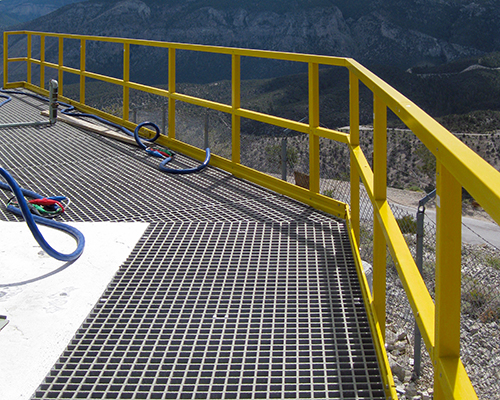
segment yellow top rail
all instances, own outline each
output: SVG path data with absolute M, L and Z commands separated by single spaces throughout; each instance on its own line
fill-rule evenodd
M 386 249 L 389 248 L 434 366 L 434 399 L 473 399 L 477 397 L 460 359 L 461 220 L 461 187 L 465 188 L 483 207 L 496 222 L 500 224 L 500 173 L 414 104 L 371 72 L 352 59 L 325 56 L 129 39 L 22 31 L 4 33 L 4 88 L 21 86 L 45 94 L 45 68 L 57 70 L 61 95 L 63 90 L 63 73 L 70 73 L 80 77 L 80 96 L 79 103 L 63 97 L 65 101 L 129 127 L 134 126 L 129 120 L 129 90 L 134 89 L 162 96 L 168 99 L 168 136 L 162 136 L 160 141 L 174 149 L 201 160 L 204 156 L 203 150 L 183 143 L 175 138 L 175 118 L 176 102 L 180 101 L 220 111 L 232 116 L 232 155 L 230 160 L 217 155 L 213 156 L 211 163 L 236 175 L 336 215 L 347 220 L 370 322 L 388 398 L 397 398 L 385 350 Z M 387 201 L 387 109 L 392 110 L 436 157 L 437 195 L 436 279 L 435 302 L 430 296 Z M 309 85 L 309 117 L 307 124 L 254 111 L 241 107 L 241 57 L 253 57 L 306 63 L 308 67 Z M 309 134 L 309 157 L 310 189 L 304 189 L 244 166 L 240 161 L 240 133 L 241 117 Z M 224 104 L 176 92 L 176 50 L 186 50 L 231 55 L 231 104 Z M 319 102 L 319 65 L 344 67 L 349 70 L 350 134 L 320 127 Z M 351 158 L 351 207 L 320 194 L 319 141 L 321 136 L 349 145 Z M 164 90 L 130 81 L 130 45 L 155 47 L 168 49 L 168 89 Z M 361 266 L 358 248 L 360 227 L 360 178 L 374 207 L 373 232 L 373 293 L 369 290 Z M 123 48 L 123 75 L 121 79 L 94 73 L 86 70 L 86 44 L 93 41 L 122 44 Z M 121 86 L 123 90 L 123 118 L 115 117 L 85 105 L 85 82 L 88 77 Z M 359 137 L 359 81 L 373 92 L 374 106 L 374 161 L 372 169 L 361 148 Z M 80 40 L 80 68 L 72 68 L 64 65 L 64 40 Z M 21 35 L 26 38 L 26 56 L 9 58 L 9 38 Z M 24 62 L 27 66 L 26 81 L 8 82 L 9 63 Z M 59 50 L 58 63 L 45 61 L 45 38 L 57 38 Z M 32 65 L 38 65 L 40 70 L 40 85 L 32 84 Z M 39 59 L 32 56 L 33 37 L 39 37 Z

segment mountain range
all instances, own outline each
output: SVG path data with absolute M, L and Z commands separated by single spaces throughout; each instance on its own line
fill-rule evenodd
M 500 50 L 500 7 L 496 0 L 469 1 L 461 0 L 293 0 L 271 1 L 215 0 L 92 0 L 67 5 L 49 14 L 14 27 L 20 29 L 146 39 L 321 54 L 352 57 L 367 65 L 385 65 L 402 69 L 438 65 L 466 57 L 474 57 L 489 52 Z M 184 81 L 201 82 L 215 81 L 227 77 L 229 66 L 220 58 L 200 59 L 198 55 L 184 53 L 178 57 L 179 79 Z M 132 52 L 132 77 L 144 83 L 166 82 L 166 54 L 148 50 Z M 87 50 L 88 68 L 97 72 L 120 73 L 121 49 L 117 46 L 94 46 Z M 245 78 L 262 78 L 304 71 L 303 66 L 266 63 L 249 63 L 243 73 Z M 30 4 L 42 7 L 43 1 L 30 0 Z M 57 49 L 48 47 L 47 54 L 56 53 Z M 59 0 L 51 3 L 64 4 L 72 0 Z M 5 0 L 0 3 L 16 3 L 16 0 Z M 190 68 L 198 64 L 201 70 Z
M 76 2 L 82 0 L 53 0 L 49 1 L 45 0 L 0 0 L 0 28 L 2 29 L 35 19 L 53 12 L 58 9 L 67 4 Z

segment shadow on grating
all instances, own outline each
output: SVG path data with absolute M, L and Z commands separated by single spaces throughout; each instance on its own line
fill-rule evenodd
M 158 170 L 158 159 L 147 156 L 145 152 L 133 146 L 94 134 L 82 131 L 62 123 L 58 123 L 53 126 L 40 128 L 28 127 L 1 130 L 2 140 L 0 144 L 0 158 L 3 167 L 9 171 L 22 187 L 47 196 L 64 195 L 72 199 L 72 204 L 62 219 L 68 221 L 141 221 L 146 222 L 169 221 L 266 221 L 331 220 L 330 216 L 239 179 L 223 171 L 213 168 L 206 169 L 201 173 L 185 176 L 165 174 Z M 0 108 L 0 116 L 9 111 L 8 107 L 16 106 L 17 113 L 33 114 L 32 105 L 17 99 Z M 200 163 L 178 153 L 171 164 L 176 168 L 192 167 Z M 0 219 L 14 221 L 18 218 L 1 209 Z M 9 192 L 0 191 L 0 201 L 4 203 L 12 196 Z M 34 103 L 39 100 L 28 99 Z
M 151 225 L 50 373 L 32 399 L 100 398 L 125 399 L 308 398 L 385 399 L 384 392 L 348 238 L 343 225 L 336 223 L 293 223 L 289 224 L 240 222 L 236 223 L 219 222 L 215 223 L 157 223 Z

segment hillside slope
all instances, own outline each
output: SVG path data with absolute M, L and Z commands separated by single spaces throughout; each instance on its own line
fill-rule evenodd
M 1 29 L 35 19 L 53 12 L 66 4 L 73 3 L 82 0 L 53 0 L 49 2 L 45 0 L 2 0 L 0 3 L 0 29 Z

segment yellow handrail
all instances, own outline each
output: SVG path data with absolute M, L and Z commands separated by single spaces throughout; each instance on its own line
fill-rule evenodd
M 347 221 L 368 314 L 388 398 L 397 398 L 385 350 L 386 248 L 390 251 L 434 366 L 434 399 L 471 399 L 478 398 L 460 360 L 460 317 L 461 187 L 465 188 L 483 207 L 496 222 L 500 224 L 500 173 L 409 100 L 354 60 L 347 58 L 143 40 L 22 31 L 4 32 L 4 88 L 21 86 L 45 94 L 45 68 L 57 69 L 60 82 L 60 93 L 63 89 L 63 73 L 76 74 L 80 79 L 80 96 L 79 107 L 128 126 L 134 125 L 128 120 L 130 88 L 162 96 L 168 99 L 168 136 L 162 136 L 160 142 L 188 155 L 203 160 L 204 151 L 177 140 L 175 134 L 175 114 L 177 101 L 217 110 L 232 115 L 232 155 L 230 160 L 214 154 L 211 163 L 238 176 L 343 218 Z M 437 158 L 437 251 L 435 304 L 430 296 L 387 201 L 387 109 L 392 110 Z M 241 57 L 253 57 L 306 63 L 308 67 L 309 87 L 309 120 L 307 124 L 241 108 Z M 241 117 L 309 134 L 310 188 L 304 189 L 247 167 L 240 163 L 240 139 Z M 185 50 L 231 55 L 231 104 L 224 104 L 176 92 L 176 50 Z M 319 65 L 346 67 L 349 71 L 350 134 L 346 134 L 335 130 L 320 127 L 319 102 Z M 319 140 L 322 136 L 349 145 L 351 158 L 351 208 L 319 193 Z M 160 89 L 130 81 L 130 45 L 168 48 L 168 90 Z M 373 294 L 367 288 L 358 250 L 360 235 L 360 178 L 369 196 L 374 209 Z M 93 41 L 123 44 L 123 79 L 109 77 L 86 70 L 86 44 Z M 121 86 L 123 90 L 123 118 L 112 116 L 85 105 L 85 82 L 88 77 Z M 374 162 L 371 168 L 361 148 L 359 138 L 359 81 L 374 93 Z M 81 45 L 79 69 L 64 66 L 63 43 L 65 39 L 79 40 Z M 8 38 L 14 35 L 25 35 L 28 43 L 26 57 L 8 57 Z M 9 63 L 27 62 L 27 81 L 9 82 Z M 59 39 L 59 55 L 57 64 L 45 61 L 45 39 L 49 37 Z M 34 64 L 40 67 L 40 87 L 31 83 L 31 66 Z M 32 53 L 33 36 L 40 36 L 40 59 L 34 59 Z

